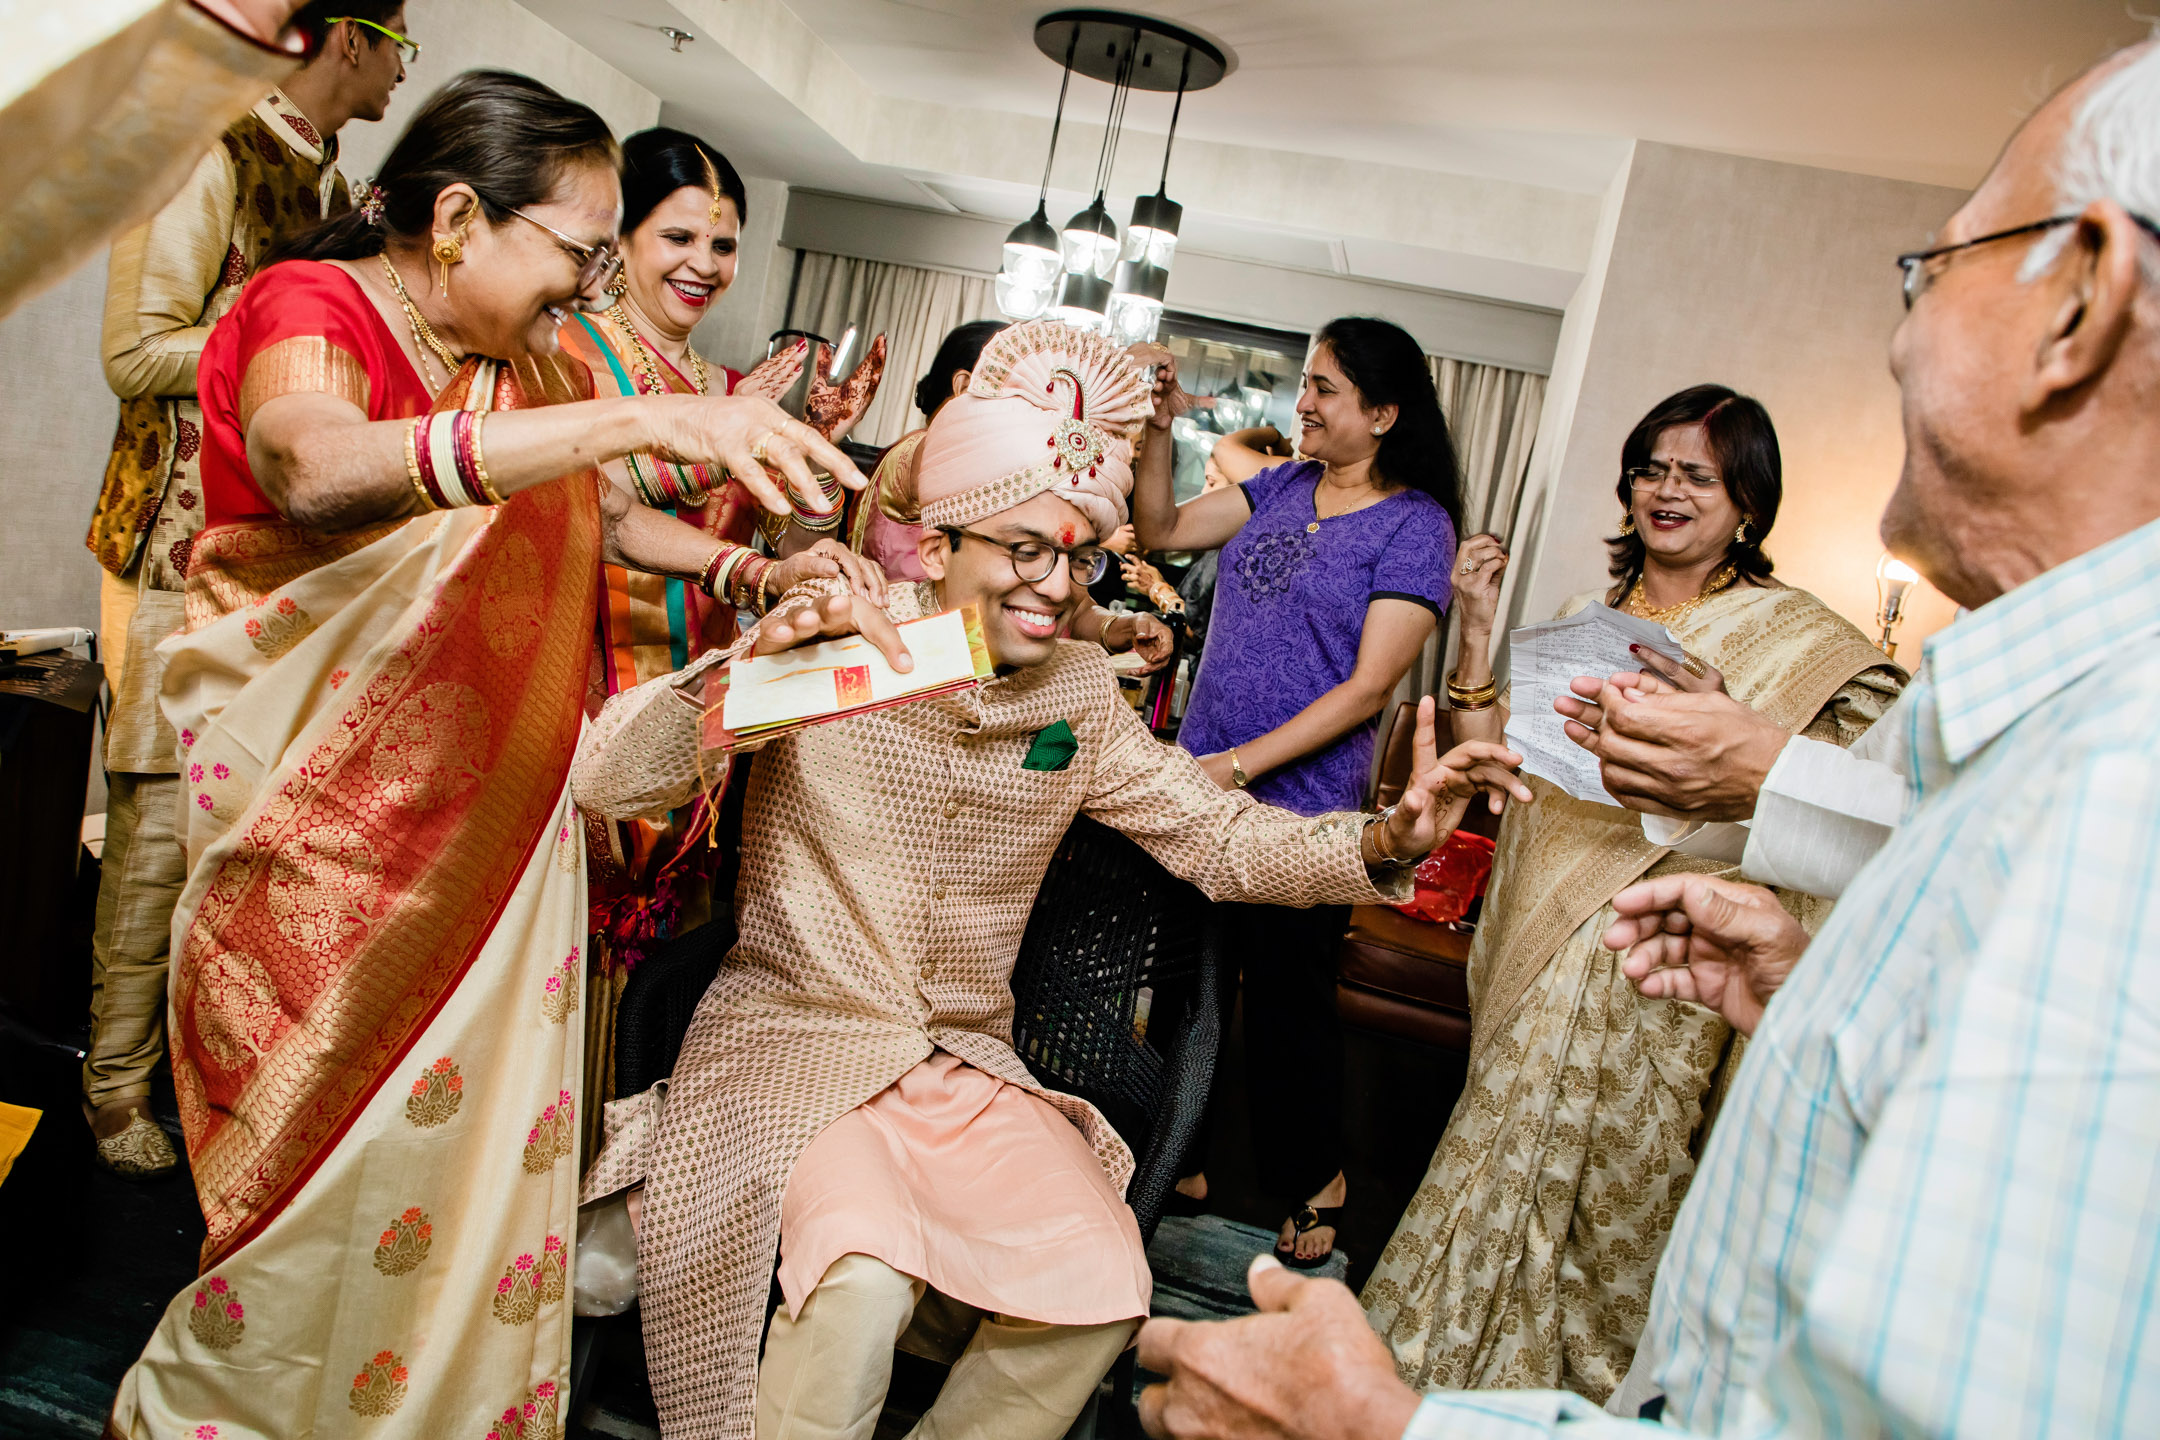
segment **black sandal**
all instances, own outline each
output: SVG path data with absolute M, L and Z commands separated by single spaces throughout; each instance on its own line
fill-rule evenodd
M 1274 1253 L 1279 1262 L 1290 1268 L 1301 1270 L 1312 1270 L 1324 1266 L 1335 1253 L 1335 1245 L 1331 1241 L 1329 1250 L 1312 1258 L 1301 1258 L 1296 1255 L 1294 1247 L 1295 1238 L 1323 1226 L 1335 1229 L 1339 1238 L 1340 1232 L 1339 1217 L 1345 1206 L 1318 1207 L 1308 1204 L 1299 1208 L 1290 1218 L 1293 1229 L 1292 1249 L 1284 1250 L 1279 1239 Z

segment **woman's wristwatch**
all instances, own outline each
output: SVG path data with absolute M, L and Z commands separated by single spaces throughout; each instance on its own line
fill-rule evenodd
M 1249 786 L 1251 778 L 1243 768 L 1236 751 L 1234 747 L 1227 752 L 1229 757 L 1233 782 L 1236 787 L 1242 790 Z

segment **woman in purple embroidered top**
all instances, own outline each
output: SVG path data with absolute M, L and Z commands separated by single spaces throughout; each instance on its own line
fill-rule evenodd
M 1377 318 L 1333 320 L 1317 335 L 1298 403 L 1301 459 L 1177 506 L 1165 475 L 1141 467 L 1133 496 L 1133 522 L 1141 549 L 1222 550 L 1206 648 L 1178 740 L 1220 784 L 1306 814 L 1363 807 L 1379 715 L 1449 604 L 1459 505 L 1456 457 L 1421 347 L 1404 330 Z M 1224 906 L 1225 938 L 1243 965 L 1249 1101 L 1259 1179 L 1291 1208 L 1276 1249 L 1286 1264 L 1314 1268 L 1332 1252 L 1335 1213 L 1347 1196 L 1339 1159 L 1342 1047 L 1334 1009 L 1333 957 L 1347 922 L 1345 909 Z M 1188 1198 L 1205 1198 L 1204 1177 L 1179 1182 Z M 1174 364 L 1156 354 L 1160 382 L 1175 385 Z

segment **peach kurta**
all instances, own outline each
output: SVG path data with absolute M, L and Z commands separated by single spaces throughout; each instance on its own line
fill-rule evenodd
M 1037 1098 L 1070 1122 L 1117 1194 L 1131 1175 L 1132 1155 L 1094 1107 L 1039 1086 L 1012 1049 L 1012 967 L 1042 875 L 1073 817 L 1083 812 L 1125 833 L 1213 898 L 1300 906 L 1382 900 L 1358 854 L 1362 815 L 1297 816 L 1215 787 L 1189 755 L 1156 741 L 1119 694 L 1100 648 L 1066 642 L 1050 660 L 961 693 L 815 727 L 772 743 L 757 757 L 745 811 L 737 945 L 697 1011 L 661 1107 L 655 1091 L 609 1106 L 609 1143 L 585 1181 L 587 1199 L 645 1179 L 639 1279 L 655 1396 L 668 1440 L 751 1435 L 759 1335 L 791 1173 L 818 1134 L 940 1051 Z M 617 696 L 593 727 L 573 769 L 573 793 L 601 814 L 641 813 L 681 802 L 695 778 L 696 712 L 661 681 Z M 1029 769 L 1023 762 L 1038 734 L 1063 720 L 1079 744 L 1063 769 Z M 936 605 L 930 586 L 894 586 L 889 611 L 905 619 Z

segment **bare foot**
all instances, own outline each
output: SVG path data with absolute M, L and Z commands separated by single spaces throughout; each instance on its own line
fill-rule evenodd
M 1207 1178 L 1203 1172 L 1179 1179 L 1174 1183 L 1177 1193 L 1189 1199 L 1197 1202 L 1206 1200 L 1209 1192 Z
M 1307 1261 L 1317 1260 L 1328 1255 L 1334 1247 L 1336 1232 L 1334 1225 L 1320 1224 L 1302 1232 L 1297 1231 L 1294 1216 L 1285 1220 L 1280 1231 L 1276 1248 L 1279 1253 Z M 1319 1192 L 1307 1200 L 1306 1204 L 1316 1209 L 1332 1209 L 1344 1204 L 1347 1197 L 1347 1178 L 1340 1172 Z

